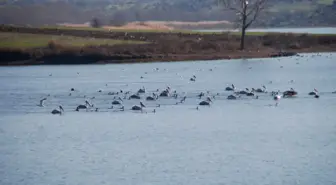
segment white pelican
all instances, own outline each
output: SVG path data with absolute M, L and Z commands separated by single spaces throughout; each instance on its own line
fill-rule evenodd
M 78 105 L 76 109 L 76 111 L 79 111 L 81 109 L 86 109 L 87 110 L 89 105 L 89 107 L 93 107 L 93 105 L 91 105 L 86 99 L 85 104 L 86 105 Z
M 79 105 L 78 107 L 77 105 L 76 111 L 79 111 L 81 109 L 86 109 L 86 111 L 88 107 L 85 105 Z
M 145 100 L 150 101 L 155 101 L 157 99 L 155 97 L 149 96 L 145 98 L 147 99 Z
M 137 91 L 139 92 L 137 93 L 145 93 L 146 92 L 145 87 L 143 87 Z
M 50 113 L 54 114 L 58 114 L 61 115 L 62 113 L 63 111 L 64 113 L 64 108 L 63 110 L 62 106 L 59 106 L 59 108 L 60 110 L 55 109 Z
M 44 98 L 40 100 L 40 104 L 37 106 L 44 107 L 44 103 L 46 99 L 47 101 L 47 98 Z
M 237 97 L 233 95 L 230 95 L 226 98 L 229 100 L 233 100 L 237 99 Z
M 232 83 L 231 87 L 226 87 L 226 89 L 224 90 L 229 91 L 234 91 L 235 89 L 234 83 L 233 85 Z
M 135 105 L 130 109 L 132 110 L 136 110 L 137 111 L 141 110 L 141 111 L 144 109 L 142 108 L 146 106 L 141 102 L 140 101 L 140 106 Z
M 206 97 L 208 98 L 204 101 L 202 101 L 198 104 L 202 106 L 207 105 L 209 106 L 211 102 L 212 104 L 212 99 L 211 101 L 210 97 Z
M 119 100 L 114 100 L 112 103 L 112 105 L 121 105 L 122 104 L 122 100 L 118 101 Z
M 134 94 L 130 96 L 129 99 L 141 99 L 141 98 L 138 94 Z
M 293 97 L 297 95 L 298 94 L 292 87 L 290 90 L 283 92 L 283 96 L 284 98 L 287 97 Z
M 93 107 L 93 104 L 90 104 L 86 99 L 85 101 L 85 105 L 88 106 Z
M 274 100 L 278 101 L 279 100 L 281 99 L 281 95 L 278 94 L 274 96 Z
M 317 89 L 314 88 L 314 91 L 310 92 L 309 95 L 314 95 L 315 97 L 318 93 Z

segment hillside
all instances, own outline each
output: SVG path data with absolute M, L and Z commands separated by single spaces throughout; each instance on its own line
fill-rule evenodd
M 217 6 L 216 0 L 0 0 L 0 24 L 6 24 L 33 25 L 35 26 L 48 24 L 52 25 L 65 22 L 74 23 L 84 23 L 90 21 L 93 17 L 97 17 L 104 25 L 118 25 L 133 21 L 144 21 L 148 20 L 163 21 L 190 21 L 225 20 L 232 21 L 236 18 L 232 12 L 224 12 L 221 8 Z M 334 17 L 335 1 L 331 0 L 282 0 L 281 2 L 277 0 L 269 0 L 269 8 L 267 14 L 255 26 L 303 26 L 336 25 Z

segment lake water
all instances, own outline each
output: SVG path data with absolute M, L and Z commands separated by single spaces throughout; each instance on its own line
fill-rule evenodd
M 317 27 L 313 28 L 258 28 L 248 29 L 248 32 L 271 32 L 288 33 L 301 33 L 320 34 L 336 34 L 336 27 Z M 210 32 L 214 32 L 231 31 L 229 30 L 221 30 L 216 29 L 212 30 L 199 30 L 197 31 Z M 237 30 L 232 30 L 235 31 L 239 31 Z
M 95 184 L 142 185 L 174 185 L 179 184 L 202 185 L 223 185 L 227 184 L 258 185 L 302 184 L 307 185 L 336 185 L 336 94 L 331 93 L 336 90 L 336 54 L 327 53 L 319 55 L 305 54 L 301 57 L 269 59 L 252 59 L 244 60 L 116 65 L 5 67 L 0 68 L 0 185 L 91 185 Z M 133 104 L 138 104 L 140 100 L 124 100 L 125 111 L 121 112 L 110 108 L 113 97 L 108 92 L 123 90 L 134 92 L 144 86 L 147 90 L 146 95 L 168 86 L 187 98 L 184 104 L 174 104 L 182 98 L 160 98 L 155 102 L 144 101 L 146 114 L 129 110 Z M 238 89 L 266 86 L 268 91 L 279 90 L 284 91 L 292 87 L 300 93 L 297 98 L 281 99 L 277 108 L 270 94 L 259 94 L 259 99 L 244 96 L 237 100 L 226 100 L 231 93 L 224 89 L 233 82 Z M 197 94 L 208 91 L 216 96 L 211 107 L 200 107 L 196 110 L 199 101 Z M 77 105 L 84 103 L 84 94 L 95 106 L 100 108 L 99 112 L 73 111 Z M 61 104 L 66 112 L 62 116 L 49 114 Z M 307 94 L 315 88 L 319 90 L 320 98 L 316 99 Z M 36 106 L 43 97 L 48 97 L 43 107 Z M 195 83 L 189 80 L 192 75 L 196 75 Z

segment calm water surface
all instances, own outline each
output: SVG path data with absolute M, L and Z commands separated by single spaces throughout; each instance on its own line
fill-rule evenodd
M 320 34 L 336 34 L 336 27 L 318 27 L 314 28 L 258 28 L 248 29 L 249 32 L 272 32 L 289 33 L 301 33 Z M 214 30 L 200 30 L 198 31 L 210 32 L 214 32 L 219 31 L 217 32 L 226 31 L 230 31 L 228 30 L 220 30 L 216 29 Z
M 330 93 L 336 90 L 336 54 L 321 54 L 321 56 L 306 54 L 301 57 L 274 59 L 251 59 L 245 60 L 117 65 L 6 67 L 0 68 L 0 185 L 58 185 L 62 184 L 73 185 L 111 184 L 126 185 L 171 185 L 181 184 L 200 185 L 208 184 L 215 185 L 233 184 L 250 185 L 282 184 L 325 185 L 336 185 L 336 94 Z M 144 101 L 147 113 L 137 113 L 129 110 L 133 104 L 138 104 L 140 100 L 125 100 L 125 112 L 115 112 L 110 108 L 113 97 L 107 94 L 112 91 L 136 91 L 145 85 L 147 94 L 167 86 L 188 97 L 184 105 L 174 105 L 181 98 L 162 98 L 155 102 Z M 300 93 L 298 98 L 280 100 L 279 106 L 275 107 L 271 96 L 261 93 L 259 100 L 246 97 L 239 100 L 225 100 L 230 93 L 223 90 L 231 83 L 242 89 L 246 87 L 261 87 L 264 83 L 269 91 L 278 90 L 283 91 L 293 87 Z M 195 108 L 200 100 L 196 98 L 196 94 L 207 91 L 213 94 L 220 93 L 210 107 Z M 75 107 L 85 101 L 84 94 L 101 112 L 74 112 Z M 49 113 L 60 104 L 64 106 L 65 114 L 60 116 Z M 318 89 L 321 97 L 316 99 L 306 94 L 314 89 Z M 38 107 L 39 100 L 50 94 L 44 107 Z M 193 74 L 197 76 L 195 83 L 188 80 Z M 77 89 L 69 96 L 71 87 Z M 155 108 L 157 113 L 150 113 Z M 155 107 L 159 103 L 161 107 Z

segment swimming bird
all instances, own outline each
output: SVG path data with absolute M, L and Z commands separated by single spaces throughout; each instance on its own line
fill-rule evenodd
M 145 93 L 146 91 L 145 92 L 145 87 L 143 87 L 137 91 L 139 92 L 137 93 Z
M 246 93 L 246 96 L 254 96 L 254 94 L 251 90 L 251 92 Z
M 56 114 L 57 114 L 61 115 L 62 113 L 63 111 L 64 113 L 64 110 L 62 106 L 59 106 L 59 110 L 55 109 L 54 109 L 51 113 L 55 115 Z
M 88 107 L 85 105 L 78 105 L 76 109 L 76 111 L 79 111 L 81 109 L 86 109 L 87 111 Z
M 212 104 L 212 99 L 211 101 L 210 97 L 206 97 L 208 98 L 204 101 L 202 101 L 198 104 L 202 106 L 208 105 L 209 106 L 211 102 Z
M 308 93 L 308 95 L 314 95 L 314 96 L 318 94 L 318 92 L 314 87 L 314 91 Z
M 162 91 L 159 96 L 162 97 L 168 97 L 169 95 L 169 90 L 167 89 L 163 91 Z
M 202 96 L 204 96 L 204 93 L 202 92 L 198 95 L 196 96 L 199 97 L 201 100 Z
M 130 109 L 133 110 L 137 111 L 141 110 L 142 112 L 144 106 L 145 108 L 145 105 L 141 102 L 140 101 L 140 106 L 136 105 L 135 105 Z
M 186 102 L 185 101 L 187 97 L 185 96 L 181 99 L 180 103 Z
M 37 106 L 44 107 L 44 103 L 46 99 L 47 101 L 47 98 L 44 98 L 40 100 L 40 104 Z
M 85 101 L 85 105 L 90 106 L 88 107 L 93 107 L 93 104 L 90 104 L 86 99 Z
M 255 91 L 253 87 L 251 91 L 246 93 L 246 96 L 254 96 L 255 95 L 254 92 Z
M 129 99 L 141 99 L 141 98 L 138 94 L 134 94 L 130 96 Z
M 231 87 L 226 87 L 226 89 L 224 90 L 229 91 L 234 91 L 235 89 L 234 83 L 233 85 L 232 83 Z
M 266 88 L 263 84 L 263 87 L 262 85 L 263 89 L 259 88 L 254 90 L 255 92 L 260 93 L 265 93 L 266 92 Z
M 112 100 L 112 105 L 121 105 L 122 103 L 121 104 L 122 100 L 118 101 L 119 100 L 114 100 L 113 102 Z
M 88 107 L 93 107 L 93 105 L 91 105 L 86 99 L 85 104 L 86 105 L 79 105 L 77 106 L 76 111 L 79 111 L 81 109 L 86 109 L 87 111 Z
M 150 96 L 146 97 L 146 101 L 155 101 L 157 98 L 153 92 L 153 96 Z
M 236 93 L 240 94 L 245 95 L 248 93 L 248 89 L 247 91 L 243 90 L 240 91 Z
M 292 87 L 290 90 L 283 92 L 283 96 L 284 98 L 287 97 L 293 97 L 297 95 L 298 94 Z
M 190 78 L 190 81 L 196 81 L 196 76 L 194 74 L 193 77 Z
M 276 101 L 281 99 L 281 95 L 277 94 L 273 97 L 274 101 L 275 99 Z
M 237 97 L 233 95 L 230 95 L 226 98 L 229 100 L 233 100 L 237 99 Z

